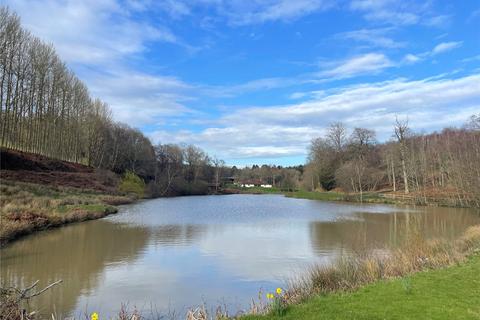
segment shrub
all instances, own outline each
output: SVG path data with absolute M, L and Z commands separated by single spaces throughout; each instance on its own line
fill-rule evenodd
M 144 197 L 145 188 L 145 184 L 143 180 L 138 176 L 134 173 L 130 171 L 127 171 L 121 181 L 119 187 L 119 191 L 125 193 L 130 194 L 134 194 L 140 198 Z

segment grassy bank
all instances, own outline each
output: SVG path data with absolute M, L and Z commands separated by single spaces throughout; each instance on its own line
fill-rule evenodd
M 295 191 L 288 191 L 277 188 L 265 188 L 259 187 L 245 188 L 241 188 L 237 186 L 229 186 L 227 189 L 232 191 L 232 193 L 257 194 L 282 194 L 288 197 L 302 199 L 329 201 L 337 201 L 360 202 L 360 199 L 358 195 L 349 194 L 341 192 L 323 192 L 299 190 Z M 371 192 L 367 193 L 364 193 L 361 200 L 366 203 L 382 203 L 391 204 L 402 203 L 398 200 L 388 199 L 383 197 L 378 193 Z
M 392 250 L 387 254 L 365 254 L 341 259 L 332 265 L 314 267 L 303 277 L 294 281 L 284 294 L 277 296 L 263 311 L 267 315 L 245 316 L 246 320 L 259 319 L 390 319 L 480 319 L 480 279 L 477 274 L 480 269 L 480 225 L 468 229 L 462 237 L 454 242 L 424 241 L 419 238 L 413 238 L 404 248 Z
M 228 191 L 229 190 L 238 191 L 235 193 L 254 194 L 282 194 L 283 192 L 278 188 L 270 188 L 254 187 L 248 188 L 231 185 L 232 186 L 227 186 Z
M 344 193 L 332 192 L 312 192 L 303 190 L 299 190 L 299 191 L 292 192 L 288 192 L 284 193 L 287 197 L 303 199 L 317 200 L 330 201 L 346 201 L 346 196 Z
M 95 219 L 117 212 L 115 205 L 130 203 L 135 199 L 116 195 L 109 195 L 92 191 L 61 187 L 54 187 L 42 185 L 2 180 L 0 187 L 0 217 L 1 221 L 0 228 L 0 246 L 21 236 L 42 230 L 76 222 Z
M 465 263 L 438 270 L 428 270 L 410 276 L 388 281 L 381 281 L 364 287 L 355 292 L 349 293 L 340 293 L 316 296 L 300 304 L 289 306 L 282 317 L 271 314 L 264 316 L 248 316 L 241 319 L 248 320 L 289 319 L 427 319 L 480 319 L 480 279 L 478 275 L 480 268 L 480 255 L 473 256 Z
M 393 204 L 402 204 L 429 205 L 436 206 L 459 207 L 459 205 L 441 197 L 430 198 L 425 202 L 425 198 L 417 196 L 398 194 L 384 194 L 377 192 L 366 192 L 361 196 L 358 194 L 351 194 L 342 192 L 328 191 L 330 192 L 307 191 L 305 190 L 289 191 L 282 190 L 278 188 L 263 188 L 259 187 L 249 188 L 240 188 L 236 187 L 231 189 L 237 193 L 256 194 L 282 194 L 288 197 L 293 198 L 314 200 L 329 201 L 357 202 L 368 203 Z

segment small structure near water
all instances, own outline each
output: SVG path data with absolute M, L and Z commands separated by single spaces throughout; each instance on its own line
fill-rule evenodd
M 260 187 L 263 188 L 270 188 L 274 187 L 270 184 L 264 183 L 263 181 L 256 179 L 251 179 L 247 180 L 244 180 L 237 183 L 236 184 L 241 187 L 246 188 Z

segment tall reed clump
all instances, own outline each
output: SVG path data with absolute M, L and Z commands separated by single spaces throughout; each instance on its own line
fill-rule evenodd
M 342 257 L 332 264 L 325 266 L 321 265 L 310 268 L 306 274 L 298 279 L 293 280 L 285 294 L 285 298 L 288 304 L 298 303 L 314 295 L 331 293 L 341 291 L 349 291 L 378 280 L 400 277 L 423 270 L 440 268 L 461 262 L 469 255 L 480 250 L 480 225 L 468 228 L 463 236 L 455 241 L 425 240 L 417 236 L 407 241 L 406 245 L 398 249 L 385 250 L 383 254 L 373 252 Z

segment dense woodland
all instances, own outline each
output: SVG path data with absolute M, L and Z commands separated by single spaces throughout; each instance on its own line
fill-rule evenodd
M 257 179 L 284 190 L 304 189 L 309 190 L 341 190 L 359 195 L 361 201 L 365 192 L 380 190 L 406 193 L 420 202 L 427 202 L 431 195 L 441 195 L 458 205 L 480 205 L 480 114 L 471 118 L 463 128 L 448 128 L 439 133 L 417 134 L 411 131 L 406 120 L 398 120 L 392 127 L 392 139 L 385 143 L 377 143 L 375 131 L 365 128 L 354 128 L 350 134 L 342 123 L 331 124 L 326 136 L 315 139 L 310 145 L 307 165 L 287 168 L 269 165 L 241 168 L 227 168 L 224 162 L 191 145 L 159 144 L 155 146 L 138 130 L 112 120 L 110 109 L 106 103 L 90 96 L 87 88 L 61 60 L 51 45 L 45 43 L 21 27 L 19 16 L 2 7 L 0 13 L 0 121 L 0 143 L 2 147 L 41 154 L 58 159 L 81 163 L 121 174 L 131 171 L 144 179 L 150 196 L 163 196 L 185 194 L 203 194 L 213 185 L 217 188 L 226 177 L 234 177 L 238 180 Z

